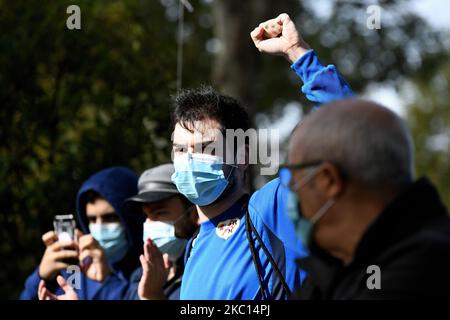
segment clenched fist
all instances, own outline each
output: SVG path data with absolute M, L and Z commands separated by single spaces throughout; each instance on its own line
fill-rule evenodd
M 280 35 L 282 31 L 282 24 L 280 24 L 278 20 L 276 18 L 267 21 L 259 25 L 262 26 L 264 29 L 264 37 L 267 38 L 267 39 L 276 37 Z
M 251 37 L 255 45 L 259 51 L 283 56 L 292 63 L 296 62 L 301 57 L 311 48 L 303 39 L 297 30 L 295 25 L 287 14 L 284 13 L 275 18 L 262 23 L 251 32 Z

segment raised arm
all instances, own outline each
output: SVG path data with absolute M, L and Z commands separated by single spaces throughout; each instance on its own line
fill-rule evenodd
M 276 18 L 266 21 L 262 23 L 251 32 L 251 37 L 256 47 L 260 52 L 264 52 L 275 55 L 280 55 L 284 57 L 291 63 L 291 67 L 303 81 L 303 85 L 301 91 L 305 94 L 306 98 L 316 105 L 322 104 L 347 97 L 352 95 L 352 91 L 350 87 L 339 73 L 334 65 L 323 66 L 315 52 L 304 40 L 293 22 L 287 14 L 281 14 Z

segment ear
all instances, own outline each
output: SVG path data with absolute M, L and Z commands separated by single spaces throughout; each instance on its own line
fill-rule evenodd
M 337 166 L 329 162 L 326 162 L 321 165 L 320 173 L 319 173 L 316 181 L 318 187 L 330 198 L 334 198 L 338 196 L 343 192 L 344 186 L 344 181 L 341 172 Z
M 189 210 L 189 219 L 192 221 L 197 221 L 198 219 L 198 213 L 197 208 L 193 203 Z
M 237 154 L 236 156 L 237 164 L 241 172 L 245 172 L 249 165 L 249 145 L 247 144 L 246 144 L 239 146 L 237 149 Z

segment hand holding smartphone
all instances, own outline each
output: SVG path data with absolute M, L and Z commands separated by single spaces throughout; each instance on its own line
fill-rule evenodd
M 55 215 L 53 223 L 55 232 L 58 238 L 58 241 L 63 242 L 69 242 L 73 241 L 77 242 L 75 229 L 76 227 L 76 222 L 72 213 L 67 215 Z M 63 261 L 71 265 L 79 265 L 79 259 L 70 258 Z M 65 247 L 65 250 L 71 250 L 78 251 L 74 250 L 73 246 Z

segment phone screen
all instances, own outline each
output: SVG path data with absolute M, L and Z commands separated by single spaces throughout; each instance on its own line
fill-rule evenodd
M 73 214 L 67 215 L 56 215 L 54 219 L 54 228 L 58 238 L 58 241 L 76 241 L 75 231 L 76 223 Z M 63 260 L 70 265 L 78 265 L 79 261 L 78 259 L 73 259 L 71 258 Z M 69 250 L 73 250 L 73 248 L 66 248 Z
M 67 214 L 69 215 L 56 215 L 54 219 L 54 228 L 57 235 L 59 241 L 71 241 L 75 240 L 75 231 L 76 223 L 73 215 L 71 214 Z

